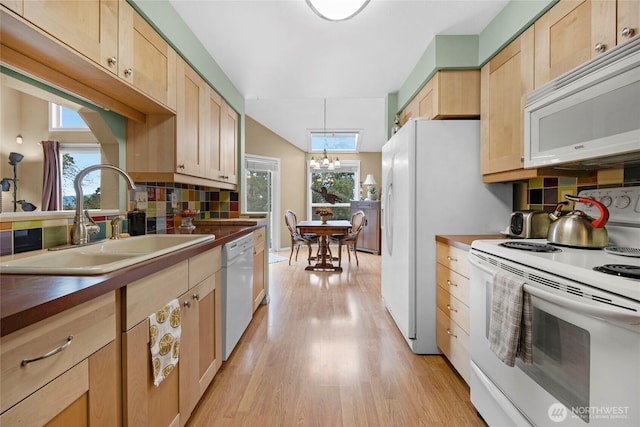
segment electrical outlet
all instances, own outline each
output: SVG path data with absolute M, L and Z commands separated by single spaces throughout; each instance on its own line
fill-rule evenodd
M 171 205 L 172 209 L 177 209 L 178 207 L 178 198 L 176 193 L 175 191 L 171 193 Z
M 140 210 L 146 210 L 148 205 L 147 192 L 145 191 L 136 191 L 135 193 L 135 197 L 136 207 Z

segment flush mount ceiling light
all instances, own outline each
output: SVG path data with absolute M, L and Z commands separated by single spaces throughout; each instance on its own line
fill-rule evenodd
M 324 19 L 331 21 L 340 21 L 347 20 L 354 17 L 364 9 L 370 0 L 306 0 L 307 3 L 312 10 L 319 16 Z

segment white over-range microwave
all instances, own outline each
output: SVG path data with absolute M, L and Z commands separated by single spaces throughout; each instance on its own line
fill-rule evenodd
M 584 169 L 640 163 L 640 36 L 629 43 L 619 46 L 546 84 L 528 95 L 524 113 L 524 168 L 553 166 L 557 168 Z

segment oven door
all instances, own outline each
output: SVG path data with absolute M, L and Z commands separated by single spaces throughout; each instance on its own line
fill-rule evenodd
M 470 257 L 472 265 L 471 280 L 471 342 L 470 347 L 472 366 L 477 372 L 471 385 L 472 403 L 487 401 L 488 389 L 501 396 L 489 400 L 503 409 L 511 403 L 514 407 L 502 412 L 501 417 L 516 409 L 533 425 L 559 424 L 569 426 L 601 425 L 612 426 L 640 425 L 640 362 L 640 304 L 583 286 L 564 279 L 481 253 L 481 258 L 472 250 Z M 499 270 L 524 278 L 526 291 L 532 295 L 533 329 L 533 365 L 527 365 L 517 358 L 514 368 L 503 364 L 489 348 L 488 338 L 493 276 Z M 513 416 L 512 424 L 521 425 L 523 420 Z M 488 413 L 486 418 L 491 425 L 492 414 Z M 484 417 L 483 408 L 476 407 Z M 485 404 L 486 412 L 493 410 Z M 484 379 L 484 387 L 479 387 Z

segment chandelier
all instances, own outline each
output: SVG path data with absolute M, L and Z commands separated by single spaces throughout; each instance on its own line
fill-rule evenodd
M 329 170 L 333 170 L 340 167 L 340 161 L 337 156 L 335 160 L 327 155 L 326 144 L 326 139 L 325 140 L 325 147 L 323 150 L 323 157 L 317 160 L 312 156 L 310 162 L 310 166 L 314 169 L 318 170 L 322 168 L 325 168 Z M 324 118 L 323 125 L 323 134 L 326 138 L 326 97 L 324 100 L 324 105 L 323 114 Z
M 319 16 L 324 19 L 331 21 L 340 21 L 347 20 L 354 17 L 364 9 L 370 0 L 306 0 L 307 3 L 312 10 Z

